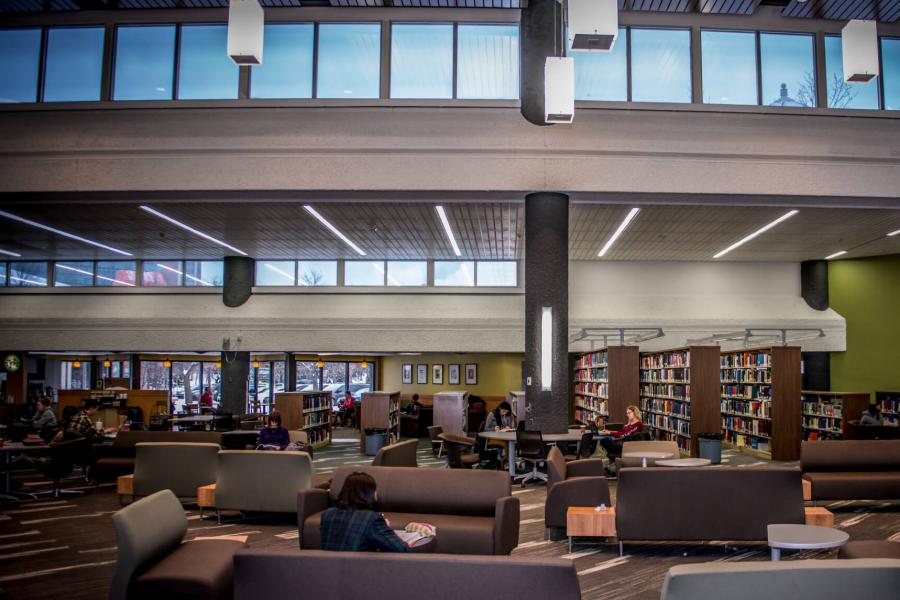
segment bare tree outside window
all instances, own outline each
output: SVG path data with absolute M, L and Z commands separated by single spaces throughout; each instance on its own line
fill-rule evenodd
M 317 286 L 323 281 L 325 277 L 323 272 L 318 270 L 308 270 L 301 275 L 300 280 L 304 285 L 313 286 Z

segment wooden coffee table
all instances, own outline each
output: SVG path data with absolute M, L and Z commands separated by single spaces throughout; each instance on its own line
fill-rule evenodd
M 598 537 L 615 538 L 616 534 L 615 517 L 615 507 L 608 507 L 598 511 L 596 507 L 569 507 L 567 511 L 567 523 L 566 532 L 569 544 L 569 552 L 572 553 L 573 538 L 577 536 L 582 537 Z

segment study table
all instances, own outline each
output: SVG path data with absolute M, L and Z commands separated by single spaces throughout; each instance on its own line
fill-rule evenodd
M 642 467 L 646 468 L 648 466 L 647 459 L 668 459 L 673 456 L 671 453 L 654 451 L 633 451 L 631 452 L 622 452 L 622 458 L 638 458 L 642 459 Z
M 14 454 L 37 453 L 48 451 L 50 447 L 47 443 L 35 444 L 25 444 L 21 442 L 5 442 L 0 446 L 0 450 L 3 454 L 3 466 L 4 470 L 3 487 L 0 497 L 6 500 L 15 501 L 19 499 L 12 492 L 12 483 L 11 468 Z
M 507 430 L 505 431 L 491 431 L 479 432 L 478 436 L 487 440 L 504 441 L 508 443 L 509 447 L 509 473 L 510 477 L 515 478 L 516 474 L 515 462 L 516 450 L 516 430 Z M 542 434 L 543 443 L 577 442 L 582 439 L 582 433 L 580 429 L 571 429 L 566 433 L 551 434 L 551 433 Z

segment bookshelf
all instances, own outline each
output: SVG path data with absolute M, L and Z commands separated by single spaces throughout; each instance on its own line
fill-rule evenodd
M 694 346 L 665 351 L 641 354 L 640 375 L 640 399 L 644 424 L 649 428 L 656 439 L 675 441 L 682 452 L 697 457 L 699 452 L 699 434 L 719 430 L 721 422 L 719 395 L 719 348 L 715 346 Z
M 883 425 L 890 426 L 900 427 L 900 391 L 875 391 L 875 399 L 881 410 L 883 418 Z
M 389 433 L 388 443 L 393 443 L 400 439 L 400 392 L 373 391 L 362 393 L 362 400 L 359 405 L 360 441 L 360 453 L 365 453 L 365 429 L 374 428 L 387 429 Z
M 801 391 L 801 417 L 803 440 L 835 439 L 847 436 L 849 432 L 848 421 L 859 420 L 870 403 L 870 393 L 827 392 L 821 391 Z
M 625 410 L 628 405 L 640 405 L 639 366 L 640 360 L 638 346 L 614 346 L 581 354 L 576 361 L 574 372 L 574 414 L 576 422 L 586 425 L 600 417 L 612 421 L 625 422 Z
M 775 460 L 790 461 L 799 459 L 801 434 L 800 347 L 773 347 L 764 349 L 744 350 L 721 353 L 720 362 L 721 390 L 721 425 L 725 444 Z
M 432 399 L 433 413 L 433 425 L 442 427 L 442 432 L 466 436 L 468 412 L 468 391 L 445 391 L 434 394 Z
M 282 426 L 290 430 L 300 430 L 306 432 L 309 442 L 313 448 L 321 448 L 331 443 L 332 433 L 331 417 L 332 411 L 332 391 L 313 390 L 300 392 L 280 392 L 275 394 L 275 408 L 280 414 L 282 418 Z

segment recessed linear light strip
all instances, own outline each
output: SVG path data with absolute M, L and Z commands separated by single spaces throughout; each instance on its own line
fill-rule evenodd
M 160 218 L 172 224 L 198 236 L 226 248 L 243 256 L 248 256 L 247 253 L 239 249 L 194 228 L 162 213 L 146 205 L 140 205 L 139 208 Z
M 900 229 L 896 230 L 887 234 L 888 237 L 896 236 L 896 235 L 900 234 Z
M 792 210 L 777 219 L 761 228 L 735 243 L 723 250 L 713 256 L 713 258 L 719 258 L 724 255 L 750 241 L 765 232 L 798 213 L 798 210 Z
M 629 224 L 637 215 L 640 209 L 636 207 L 631 209 L 622 222 L 610 238 L 598 253 L 598 257 L 602 257 L 606 254 L 613 244 L 621 235 Z
M 271 270 L 288 279 L 291 283 L 291 285 L 296 285 L 296 279 L 285 271 L 269 263 L 263 263 L 265 267 Z
M 848 250 L 841 250 L 825 257 L 825 260 L 830 260 L 837 257 L 842 255 L 847 254 Z
M 438 214 L 446 234 L 451 244 L 453 250 L 456 256 L 461 256 L 461 252 L 451 228 L 443 206 L 439 205 L 435 207 Z
M 35 227 L 97 247 L 104 249 L 126 256 L 134 256 L 129 252 L 122 250 L 73 234 L 24 218 L 5 211 L 0 210 L 0 216 L 2 216 L 21 223 Z
M 212 284 L 203 280 L 168 266 L 161 263 L 156 263 L 157 266 L 161 268 L 177 274 L 181 275 L 186 278 L 201 284 L 201 285 L 212 286 Z
M 58 263 L 54 266 L 58 268 L 69 270 L 75 272 L 93 277 L 95 276 L 95 274 L 85 270 Z M 95 278 L 130 287 L 135 287 L 135 284 L 100 275 L 98 274 Z
M 0 254 L 2 254 L 15 257 L 21 257 L 21 254 L 16 253 L 11 251 L 0 249 Z
M 312 215 L 329 230 L 349 246 L 361 256 L 366 256 L 366 253 L 341 232 L 312 207 L 308 205 L 304 205 L 304 209 Z

